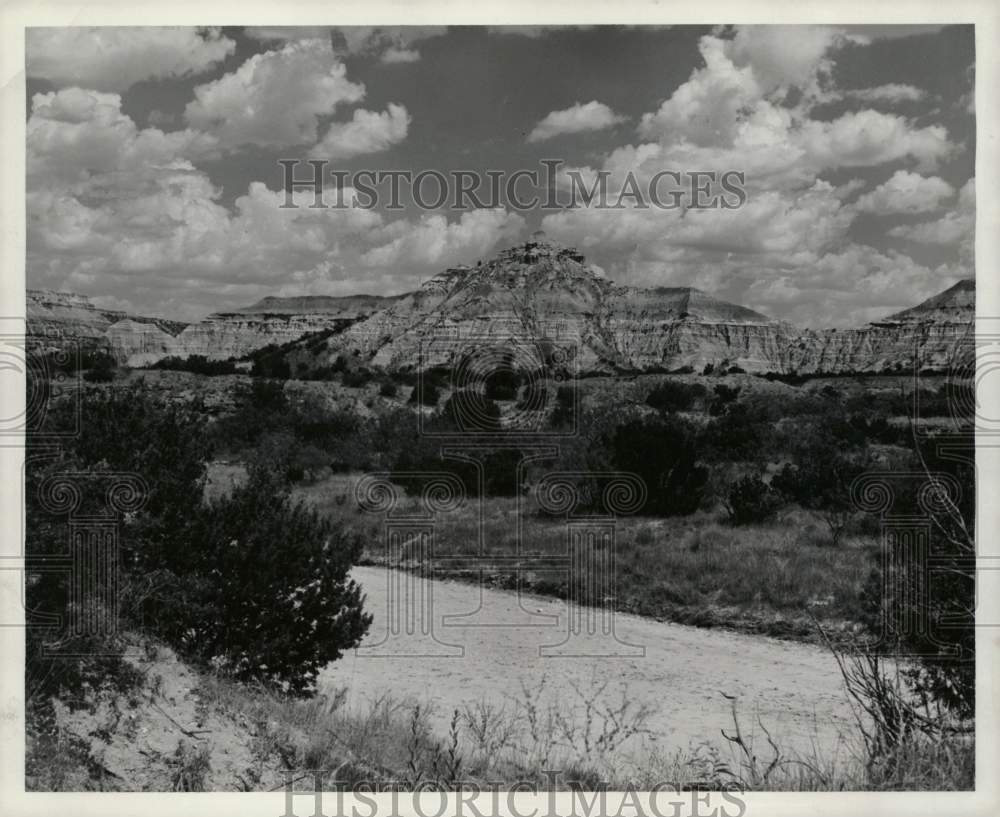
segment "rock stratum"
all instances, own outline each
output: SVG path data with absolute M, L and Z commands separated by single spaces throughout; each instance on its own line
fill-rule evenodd
M 147 366 L 168 356 L 187 357 L 199 355 L 218 360 L 241 357 L 271 344 L 285 344 L 316 332 L 340 329 L 392 303 L 395 298 L 376 296 L 266 298 L 254 305 L 230 313 L 215 313 L 198 322 L 187 324 L 99 309 L 83 296 L 61 292 L 28 290 L 26 312 L 29 340 L 35 348 L 56 351 L 72 348 L 110 353 L 119 364 L 135 367 Z
M 690 287 L 638 288 L 614 284 L 588 263 L 580 252 L 537 236 L 476 265 L 452 267 L 426 281 L 419 290 L 399 296 L 371 296 L 267 298 L 241 310 L 215 314 L 189 325 L 97 309 L 86 298 L 66 293 L 28 291 L 28 336 L 51 349 L 69 342 L 110 352 L 120 364 L 142 367 L 166 356 L 202 355 L 211 359 L 239 358 L 265 346 L 287 344 L 325 330 L 330 334 L 320 345 L 309 343 L 309 354 L 322 366 L 345 354 L 385 369 L 410 369 L 451 364 L 477 349 L 541 350 L 580 374 L 735 367 L 754 373 L 811 373 L 884 372 L 912 368 L 946 368 L 971 334 L 975 315 L 975 283 L 967 279 L 918 305 L 858 329 L 802 329 Z

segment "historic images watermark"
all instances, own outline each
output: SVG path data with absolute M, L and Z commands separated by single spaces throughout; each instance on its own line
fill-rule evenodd
M 642 787 L 627 785 L 611 792 L 609 782 L 588 780 L 585 785 L 568 771 L 546 769 L 542 771 L 546 785 L 542 789 L 537 781 L 523 780 L 503 783 L 478 780 L 454 780 L 447 782 L 430 779 L 419 781 L 356 780 L 347 785 L 335 781 L 336 770 L 290 770 L 285 773 L 285 809 L 280 817 L 339 815 L 346 817 L 374 817 L 379 814 L 395 817 L 411 813 L 420 817 L 442 817 L 446 814 L 473 817 L 558 817 L 595 817 L 599 815 L 628 813 L 641 817 L 678 817 L 684 813 L 706 817 L 741 817 L 748 811 L 744 788 L 734 784 L 721 786 L 698 780 L 666 780 L 643 783 Z
M 313 193 L 308 209 L 405 209 L 404 198 L 423 211 L 450 208 L 456 210 L 504 208 L 515 211 L 556 211 L 580 207 L 617 210 L 634 209 L 682 210 L 695 209 L 738 209 L 748 202 L 745 172 L 738 170 L 685 170 L 665 167 L 652 173 L 592 171 L 566 167 L 563 159 L 542 159 L 541 169 L 491 170 L 453 170 L 446 173 L 438 170 L 364 169 L 350 171 L 331 168 L 328 159 L 303 160 L 291 158 L 278 160 L 285 197 L 281 209 L 300 209 L 294 193 L 301 190 Z

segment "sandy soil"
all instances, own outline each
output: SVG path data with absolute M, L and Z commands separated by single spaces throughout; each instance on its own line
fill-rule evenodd
M 198 692 L 199 676 L 166 647 L 160 646 L 153 661 L 137 656 L 130 660 L 147 672 L 149 683 L 129 701 L 125 697 L 101 699 L 92 707 L 70 711 L 64 704 L 56 702 L 57 718 L 61 727 L 84 741 L 100 771 L 106 788 L 125 791 L 165 791 L 182 790 L 186 782 L 179 773 L 178 748 L 188 753 L 204 752 L 207 763 L 199 786 L 208 791 L 268 790 L 281 785 L 284 779 L 276 758 L 260 759 L 253 750 L 256 727 L 244 718 L 233 718 L 204 703 Z
M 755 728 L 758 716 L 783 748 L 810 755 L 815 744 L 827 758 L 854 739 L 853 720 L 834 658 L 817 646 L 661 622 L 623 614 L 614 614 L 614 639 L 595 634 L 577 636 L 561 648 L 545 648 L 566 639 L 568 615 L 582 615 L 559 600 L 490 589 L 451 581 L 426 581 L 400 572 L 373 567 L 357 567 L 352 573 L 364 588 L 375 620 L 363 646 L 329 667 L 320 678 L 324 685 L 345 686 L 356 706 L 383 693 L 433 704 L 439 728 L 444 729 L 454 708 L 482 699 L 498 703 L 521 694 L 522 683 L 533 688 L 544 678 L 546 691 L 562 701 L 580 700 L 574 689 L 591 690 L 608 681 L 604 696 L 619 701 L 623 692 L 632 700 L 657 707 L 649 723 L 658 749 L 671 751 L 707 741 L 725 745 L 719 731 L 732 725 L 730 703 L 723 694 L 735 697 L 745 731 Z M 403 607 L 389 602 L 390 581 L 397 592 L 408 591 L 431 610 L 431 634 L 422 637 L 418 629 L 387 640 L 387 621 Z

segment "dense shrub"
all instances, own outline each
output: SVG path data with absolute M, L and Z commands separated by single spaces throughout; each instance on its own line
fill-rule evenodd
M 690 384 L 676 381 L 665 381 L 657 386 L 650 392 L 645 401 L 647 405 L 662 412 L 669 412 L 688 411 L 694 406 L 696 402 L 705 398 L 707 391 L 705 387 L 699 383 Z
M 360 641 L 372 618 L 363 612 L 361 590 L 346 574 L 361 552 L 361 542 L 344 536 L 315 512 L 291 501 L 284 483 L 269 469 L 255 468 L 246 483 L 201 513 L 188 573 L 197 582 L 179 598 L 168 598 L 165 604 L 175 639 L 179 639 L 188 653 L 224 666 L 239 678 L 260 680 L 299 693 L 309 692 L 320 669 Z
M 309 692 L 317 668 L 357 642 L 367 625 L 358 591 L 345 577 L 360 547 L 299 506 L 290 503 L 283 479 L 273 468 L 255 468 L 249 482 L 230 497 L 208 507 L 204 503 L 205 459 L 211 455 L 198 406 L 165 405 L 139 387 L 126 390 L 88 391 L 81 402 L 81 435 L 66 438 L 62 449 L 48 449 L 46 460 L 32 455 L 28 465 L 28 553 L 32 557 L 65 551 L 69 531 L 66 518 L 43 511 L 37 488 L 48 474 L 71 474 L 71 482 L 82 497 L 80 512 L 104 510 L 110 478 L 123 472 L 137 474 L 144 483 L 142 508 L 120 520 L 120 571 L 123 626 L 155 633 L 194 658 L 223 660 L 239 677 L 279 684 L 295 692 Z M 29 632 L 31 673 L 109 673 L 117 666 L 113 643 L 104 664 L 84 656 L 72 664 L 45 662 L 42 644 L 54 637 L 51 627 Z M 29 606 L 50 621 L 67 621 L 70 611 L 64 578 L 53 575 L 30 584 Z M 255 383 L 260 402 L 282 402 L 283 393 Z M 52 409 L 64 428 L 74 427 L 73 405 Z
M 237 372 L 236 364 L 231 360 L 209 360 L 205 355 L 191 355 L 185 358 L 174 356 L 169 356 L 154 363 L 150 368 L 161 370 L 185 371 L 208 376 L 216 376 L 233 374 Z
M 90 368 L 84 372 L 83 377 L 87 382 L 110 382 L 115 379 L 116 363 L 114 359 L 109 355 L 105 354 L 95 355 L 90 364 Z
M 976 605 L 976 548 L 974 536 L 976 516 L 975 445 L 974 434 L 961 436 L 951 436 L 942 444 L 932 438 L 921 443 L 919 473 L 947 475 L 959 488 L 952 501 L 937 503 L 932 523 L 927 526 L 928 538 L 924 558 L 933 557 L 933 568 L 923 559 L 913 559 L 906 537 L 885 537 L 881 547 L 892 549 L 887 553 L 879 552 L 864 597 L 870 615 L 868 621 L 871 633 L 879 639 L 879 649 L 892 653 L 896 651 L 913 659 L 905 674 L 918 700 L 933 700 L 962 720 L 975 715 Z M 892 493 L 892 512 L 919 517 L 927 515 L 915 495 L 927 482 L 909 478 L 913 472 L 899 474 L 887 473 L 885 481 Z M 892 575 L 884 576 L 883 567 L 891 564 Z
M 870 457 L 865 450 L 847 448 L 842 440 L 827 427 L 807 426 L 801 430 L 797 451 L 793 452 L 792 462 L 786 464 L 772 479 L 771 486 L 783 496 L 804 508 L 817 511 L 829 530 L 832 545 L 836 546 L 857 512 L 851 493 L 851 485 L 855 478 L 870 468 Z
M 500 410 L 495 402 L 478 391 L 470 389 L 461 389 L 454 392 L 446 401 L 441 412 L 441 418 L 443 425 L 456 431 L 488 431 L 500 429 Z
M 379 395 L 386 398 L 395 398 L 398 393 L 398 385 L 390 379 L 382 382 L 379 388 Z
M 352 388 L 361 388 L 368 384 L 374 377 L 371 371 L 360 366 L 359 368 L 351 369 L 344 371 L 342 378 L 343 385 Z
M 426 406 L 437 406 L 440 399 L 440 389 L 436 382 L 430 378 L 425 378 L 414 387 L 409 398 L 408 402 L 412 404 L 420 404 Z
M 741 477 L 729 486 L 723 501 L 731 523 L 737 525 L 763 522 L 774 517 L 781 503 L 780 497 L 757 473 Z
M 631 420 L 618 427 L 613 436 L 614 468 L 637 474 L 645 482 L 647 493 L 645 512 L 660 515 L 681 515 L 691 513 L 698 509 L 706 498 L 709 472 L 699 461 L 696 429 L 689 423 L 675 416 L 666 415 L 661 417 Z
M 572 425 L 575 419 L 577 408 L 576 403 L 577 399 L 576 388 L 572 386 L 559 386 L 556 390 L 553 410 L 549 420 L 551 427 L 559 429 Z

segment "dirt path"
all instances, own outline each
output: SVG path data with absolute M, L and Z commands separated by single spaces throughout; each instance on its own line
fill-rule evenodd
M 730 704 L 721 693 L 736 697 L 744 730 L 756 728 L 757 714 L 782 747 L 809 754 L 814 743 L 826 757 L 834 753 L 842 739 L 853 740 L 853 723 L 833 656 L 819 647 L 661 622 L 615 613 L 614 640 L 595 634 L 579 636 L 555 651 L 575 654 L 552 655 L 550 646 L 567 638 L 567 603 L 549 598 L 526 596 L 450 581 L 424 582 L 402 572 L 363 566 L 352 573 L 366 591 L 374 622 L 363 646 L 329 667 L 322 676 L 322 683 L 347 687 L 356 704 L 385 693 L 433 704 L 441 729 L 455 707 L 482 699 L 498 703 L 521 695 L 522 683 L 534 688 L 544 677 L 546 692 L 567 703 L 581 699 L 576 690 L 588 691 L 608 681 L 602 700 L 618 703 L 624 690 L 630 700 L 657 708 L 650 722 L 659 750 L 685 749 L 704 740 L 723 745 L 719 729 L 731 727 Z M 402 617 L 400 637 L 387 639 L 387 621 L 404 611 L 405 604 L 390 604 L 390 583 L 398 599 L 409 591 L 411 601 L 431 609 L 433 637 L 422 637 L 418 626 L 409 635 Z M 581 608 L 568 608 L 572 616 L 585 615 Z

